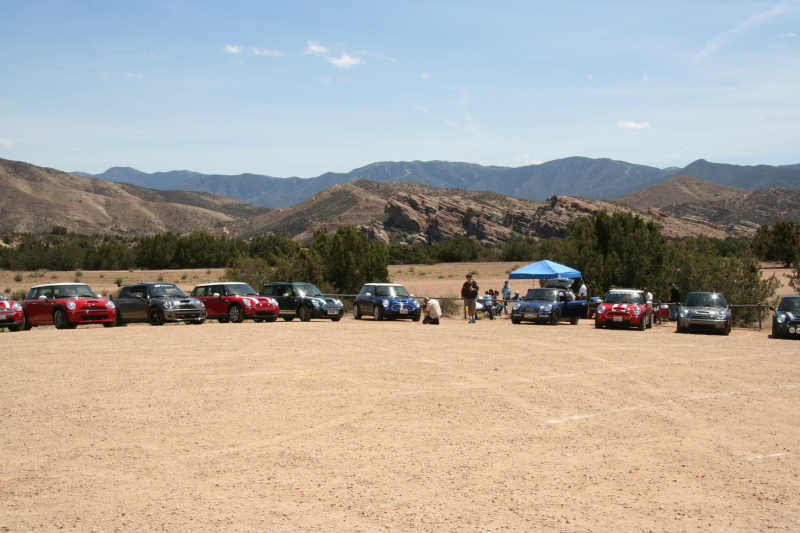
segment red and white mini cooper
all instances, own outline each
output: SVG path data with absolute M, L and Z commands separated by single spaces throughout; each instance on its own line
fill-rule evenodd
M 646 296 L 642 291 L 629 289 L 611 290 L 606 294 L 596 310 L 595 327 L 600 328 L 604 326 L 619 326 L 628 327 L 635 326 L 641 331 L 652 327 L 652 305 L 646 302 Z
M 274 322 L 279 317 L 279 306 L 276 300 L 266 296 L 261 296 L 246 283 L 231 283 L 225 282 L 198 285 L 193 290 L 190 296 L 199 299 L 205 304 L 208 319 L 216 319 L 222 323 L 226 322 L 239 323 L 246 319 L 252 319 L 257 322 Z
M 82 324 L 102 324 L 107 327 L 112 327 L 116 320 L 117 312 L 115 304 L 110 300 L 97 296 L 88 285 L 75 283 L 56 283 L 48 285 L 42 285 L 31 288 L 22 304 L 26 322 L 25 329 L 42 325 L 53 325 L 58 329 L 72 329 Z
M 11 331 L 20 331 L 24 326 L 24 316 L 23 309 L 20 303 L 9 299 L 4 296 L 0 296 L 0 328 L 7 328 Z

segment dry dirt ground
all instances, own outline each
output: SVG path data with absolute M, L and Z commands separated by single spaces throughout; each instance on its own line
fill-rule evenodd
M 356 531 L 565 531 L 569 532 L 800 531 L 800 342 L 769 339 L 767 330 L 735 329 L 730 337 L 676 334 L 670 325 L 648 331 L 596 330 L 588 320 L 576 326 L 513 325 L 505 319 L 468 324 L 458 319 L 443 320 L 439 327 L 410 322 L 356 321 L 349 316 L 341 321 L 145 326 L 106 329 L 92 326 L 62 332 L 50 327 L 0 335 L 0 531 Z M 393 268 L 393 276 L 418 292 L 458 290 L 465 265 Z M 499 285 L 510 265 L 471 265 L 478 279 Z M 110 274 L 83 273 L 87 281 L 107 280 Z

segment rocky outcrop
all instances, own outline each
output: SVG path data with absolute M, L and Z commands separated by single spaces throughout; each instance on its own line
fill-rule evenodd
M 391 243 L 388 235 L 381 224 L 377 223 L 369 226 L 357 226 L 358 231 L 367 236 L 368 240 L 380 240 L 387 246 Z

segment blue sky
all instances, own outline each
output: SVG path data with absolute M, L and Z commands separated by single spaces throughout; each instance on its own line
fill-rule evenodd
M 316 2 L 80 1 L 0 0 L 0 157 L 68 171 L 101 172 L 112 166 L 129 166 L 148 172 L 184 169 L 207 173 L 313 177 L 327 171 L 345 172 L 377 161 L 444 160 L 519 167 L 569 156 L 604 157 L 660 167 L 683 166 L 697 159 L 736 164 L 800 164 L 800 0 L 757 2 L 533 2 Z

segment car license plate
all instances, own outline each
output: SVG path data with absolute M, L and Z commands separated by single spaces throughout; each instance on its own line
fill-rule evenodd
M 339 312 L 335 310 L 327 310 L 327 314 L 330 315 L 335 315 L 339 314 Z
M 537 318 L 537 314 L 533 313 L 525 313 L 524 316 L 525 318 L 529 318 L 529 319 L 533 318 Z
M 614 317 L 613 318 L 613 322 L 623 322 L 623 317 L 616 316 Z
M 408 314 L 408 310 L 406 309 L 400 309 L 399 312 L 401 314 Z

